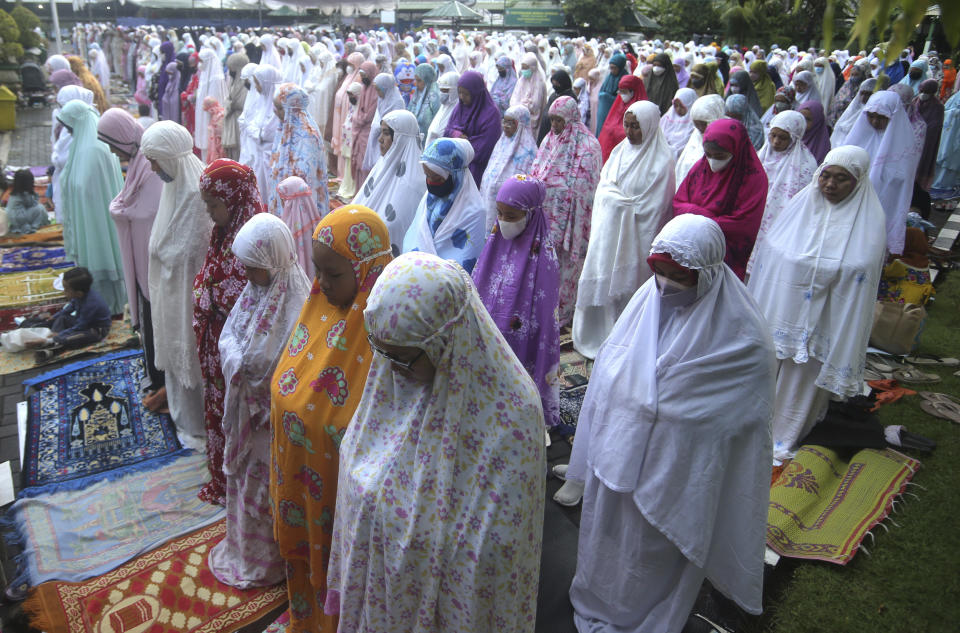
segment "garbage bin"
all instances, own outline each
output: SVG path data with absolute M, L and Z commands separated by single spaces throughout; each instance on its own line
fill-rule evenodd
M 16 95 L 5 86 L 0 85 L 0 130 L 5 131 L 14 129 L 16 124 L 16 107 L 17 99 Z

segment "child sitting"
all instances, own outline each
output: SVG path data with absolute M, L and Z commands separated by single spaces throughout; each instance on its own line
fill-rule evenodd
M 54 335 L 47 343 L 41 345 L 50 348 L 38 352 L 38 358 L 44 361 L 61 349 L 74 349 L 91 345 L 104 339 L 110 331 L 112 313 L 99 293 L 92 289 L 93 277 L 86 268 L 76 267 L 65 272 L 63 276 L 64 296 L 69 300 L 60 311 L 51 318 L 36 317 L 28 319 L 21 323 L 21 327 L 47 327 L 53 331 Z
M 25 234 L 34 232 L 42 226 L 49 224 L 49 218 L 46 210 L 40 202 L 39 198 L 34 189 L 34 177 L 29 169 L 22 169 L 15 172 L 12 192 L 9 197 L 6 208 L 9 234 Z

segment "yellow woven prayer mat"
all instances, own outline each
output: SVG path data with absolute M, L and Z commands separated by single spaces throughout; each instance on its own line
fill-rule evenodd
M 6 246 L 27 244 L 34 243 L 63 243 L 63 224 L 53 224 L 42 227 L 33 233 L 0 237 L 0 246 Z
M 45 268 L 46 269 L 0 275 L 0 308 L 38 304 L 62 297 L 64 304 L 67 301 L 62 291 L 54 288 L 53 283 L 56 278 L 65 271 L 61 269 Z
M 901 494 L 920 465 L 919 461 L 892 450 L 863 449 L 845 461 L 833 450 L 819 446 L 802 446 L 772 484 L 768 512 L 767 545 L 781 556 L 825 561 L 843 565 L 851 560 L 867 532 L 888 516 L 895 498 Z

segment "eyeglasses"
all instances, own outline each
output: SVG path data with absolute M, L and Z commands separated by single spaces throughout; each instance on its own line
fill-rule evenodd
M 407 370 L 411 370 L 413 365 L 417 362 L 424 353 L 424 349 L 420 349 L 414 357 L 408 361 L 402 360 L 378 346 L 374 341 L 372 335 L 368 334 L 367 339 L 370 346 L 373 351 L 381 355 L 389 361 L 395 366 L 403 368 Z

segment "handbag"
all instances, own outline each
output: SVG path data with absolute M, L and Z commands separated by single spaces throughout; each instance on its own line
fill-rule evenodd
M 870 345 L 892 354 L 901 355 L 909 353 L 918 343 L 919 336 L 926 318 L 926 311 L 924 307 L 918 304 L 877 301 L 875 305 L 873 324 L 869 341 Z

